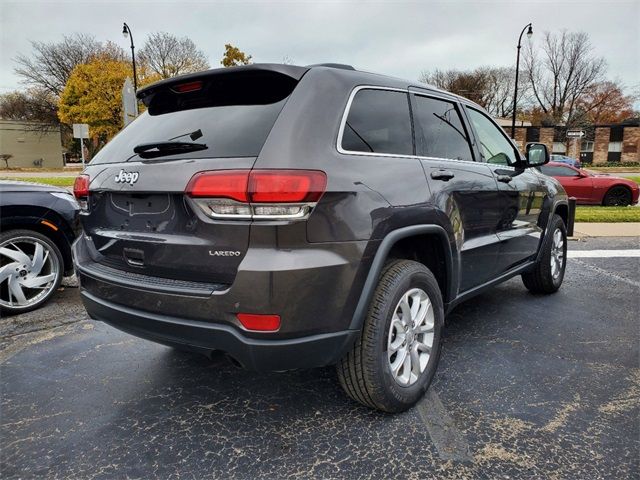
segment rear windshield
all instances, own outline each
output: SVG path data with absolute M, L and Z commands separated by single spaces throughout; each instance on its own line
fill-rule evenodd
M 242 79 L 242 81 L 206 84 L 200 92 L 181 94 L 161 92 L 149 106 L 149 110 L 141 115 L 118 134 L 94 157 L 90 164 L 100 164 L 142 160 L 134 151 L 134 147 L 147 143 L 173 141 L 180 142 L 192 142 L 207 145 L 206 149 L 169 155 L 156 155 L 154 159 L 169 160 L 187 158 L 253 157 L 258 155 L 295 84 L 288 78 L 285 86 L 281 80 L 275 89 L 273 82 L 269 85 L 258 81 L 264 79 L 254 78 L 252 82 Z M 198 132 L 193 141 L 189 134 L 194 132 Z M 180 94 L 179 101 L 173 99 Z

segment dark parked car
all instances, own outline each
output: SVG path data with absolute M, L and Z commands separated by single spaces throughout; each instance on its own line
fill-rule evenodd
M 78 214 L 80 208 L 72 193 L 62 188 L 26 182 L 10 181 L 0 181 L 0 310 L 4 313 L 22 313 L 42 306 L 54 293 L 59 286 L 64 275 L 70 275 L 74 272 L 71 254 L 71 246 L 79 229 Z
M 556 178 L 563 187 L 569 196 L 576 198 L 577 203 L 610 206 L 625 206 L 636 204 L 639 198 L 639 187 L 637 183 L 628 179 L 600 173 L 584 169 L 579 169 L 556 162 L 552 162 L 541 167 L 542 173 Z
M 551 162 L 553 162 L 562 163 L 577 168 L 581 168 L 581 164 L 580 160 L 570 157 L 564 155 L 555 154 L 551 155 Z
M 260 64 L 205 72 L 162 81 L 137 92 L 148 109 L 100 151 L 76 183 L 75 193 L 88 207 L 81 215 L 85 234 L 73 245 L 84 305 L 91 316 L 130 333 L 162 343 L 205 352 L 222 349 L 247 369 L 278 370 L 336 364 L 341 385 L 352 398 L 372 408 L 393 412 L 408 409 L 424 394 L 436 370 L 445 313 L 482 290 L 519 274 L 529 290 L 540 293 L 555 293 L 564 279 L 567 228 L 573 223 L 566 195 L 559 183 L 534 169 L 549 160 L 543 144 L 529 144 L 524 158 L 490 116 L 473 102 L 439 90 L 338 65 L 304 67 Z

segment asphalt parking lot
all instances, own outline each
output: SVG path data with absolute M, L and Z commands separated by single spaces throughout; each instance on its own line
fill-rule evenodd
M 0 321 L 1 410 L 0 429 L 1 478 L 231 478 L 572 478 L 639 478 L 640 466 L 640 258 L 579 258 L 570 258 L 563 288 L 551 297 L 530 296 L 518 277 L 460 306 L 448 318 L 440 367 L 428 395 L 415 409 L 397 416 L 379 414 L 354 404 L 341 391 L 332 368 L 258 375 L 235 368 L 222 357 L 211 360 L 134 338 L 98 322 L 88 320 L 79 304 L 77 288 L 67 287 L 44 310 Z M 597 238 L 569 244 L 571 250 L 640 248 L 639 238 Z

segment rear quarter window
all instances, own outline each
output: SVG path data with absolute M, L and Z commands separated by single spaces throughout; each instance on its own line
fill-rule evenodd
M 363 89 L 356 93 L 351 104 L 344 127 L 341 142 L 342 150 L 349 152 L 357 152 L 410 155 L 414 152 L 408 96 L 406 92 L 370 89 Z

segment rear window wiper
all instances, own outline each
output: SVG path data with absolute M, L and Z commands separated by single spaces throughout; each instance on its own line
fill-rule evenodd
M 201 129 L 198 129 L 192 132 L 188 132 L 168 139 L 170 141 L 172 141 L 185 136 L 190 136 L 191 140 L 194 141 L 202 137 L 203 135 Z
M 133 151 L 142 158 L 153 158 L 168 155 L 174 155 L 208 149 L 208 145 L 201 143 L 169 141 L 158 141 L 160 142 L 143 143 L 134 147 Z

